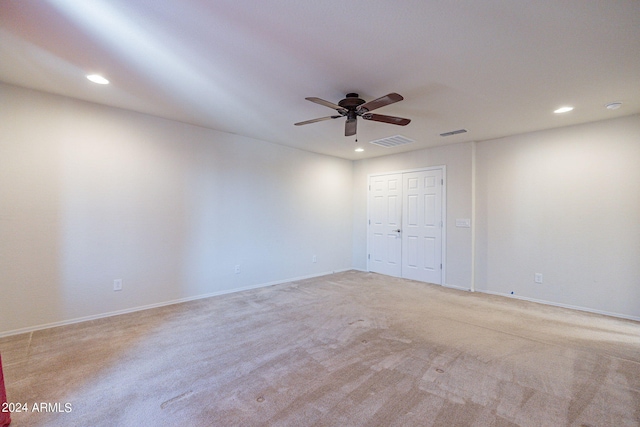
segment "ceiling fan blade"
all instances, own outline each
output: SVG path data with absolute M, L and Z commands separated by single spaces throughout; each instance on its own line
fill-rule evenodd
M 345 136 L 351 136 L 356 134 L 357 128 L 357 120 L 355 119 L 347 119 L 345 126 Z
M 336 110 L 338 111 L 342 111 L 346 112 L 346 109 L 338 105 L 324 100 L 316 97 L 306 97 L 305 99 L 318 104 L 323 105 Z
M 403 126 L 409 124 L 411 120 L 404 118 L 385 115 L 376 114 L 372 113 L 367 113 L 362 115 L 363 119 L 398 125 Z
M 321 121 L 339 118 L 343 116 L 339 115 L 333 115 L 335 116 L 330 116 L 319 118 L 309 120 L 301 122 L 296 123 L 293 125 L 297 126 L 309 124 Z
M 391 93 L 384 96 L 371 101 L 365 103 L 361 105 L 356 109 L 359 111 L 371 111 L 384 106 L 403 100 L 404 98 L 400 95 L 396 93 Z

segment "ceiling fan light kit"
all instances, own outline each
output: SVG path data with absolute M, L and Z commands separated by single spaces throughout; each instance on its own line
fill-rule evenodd
M 336 110 L 340 114 L 295 123 L 296 126 L 304 125 L 321 121 L 345 117 L 345 136 L 351 136 L 356 134 L 357 130 L 357 118 L 361 117 L 362 119 L 403 126 L 409 124 L 411 120 L 405 118 L 369 113 L 371 111 L 405 99 L 397 93 L 391 93 L 368 102 L 360 98 L 357 93 L 348 93 L 344 99 L 335 104 L 316 97 L 310 97 L 304 98 L 310 101 Z

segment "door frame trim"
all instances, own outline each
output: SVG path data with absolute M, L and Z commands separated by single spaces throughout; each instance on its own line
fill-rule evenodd
M 367 250 L 366 249 L 367 257 L 366 264 L 367 268 L 367 272 L 370 272 L 370 251 L 371 247 L 370 236 L 371 205 L 370 207 L 371 181 L 373 177 L 389 175 L 428 171 L 438 169 L 442 171 L 442 177 L 443 181 L 442 188 L 442 240 L 441 244 L 442 266 L 441 286 L 446 286 L 446 274 L 447 262 L 446 251 L 447 207 L 447 182 L 446 165 L 438 165 L 434 166 L 424 167 L 414 169 L 410 169 L 372 173 L 367 175 Z

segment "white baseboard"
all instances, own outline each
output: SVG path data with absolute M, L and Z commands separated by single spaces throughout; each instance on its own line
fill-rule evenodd
M 471 291 L 471 289 L 455 285 L 448 284 L 444 284 L 441 286 L 445 287 L 458 290 L 467 291 L 467 292 Z
M 608 316 L 636 321 L 640 321 L 640 317 L 611 312 L 566 304 L 550 301 L 509 294 L 498 292 L 475 289 L 476 292 L 494 295 L 522 300 L 537 303 L 564 308 Z
M 103 313 L 61 321 L 49 323 L 7 331 L 0 332 L 0 338 L 15 335 L 62 326 L 94 320 L 125 314 L 171 305 L 212 297 L 255 289 L 265 287 L 323 276 L 353 270 L 351 267 L 343 269 L 291 278 L 263 283 L 232 289 L 219 291 L 157 303 L 120 310 Z
M 368 271 L 356 268 L 346 268 L 331 271 L 268 282 L 233 289 L 225 290 L 157 303 L 88 316 L 44 324 L 2 332 L 0 332 L 0 338 L 15 335 L 61 326 L 79 323 L 104 318 L 186 302 L 254 289 L 318 277 L 349 271 L 369 272 Z M 640 321 L 640 317 L 576 306 L 549 301 L 491 291 L 475 289 L 475 292 L 484 293 L 499 296 L 518 299 L 543 304 L 609 316 L 637 321 Z M 453 289 L 468 292 L 470 289 L 454 285 L 445 284 L 441 286 Z

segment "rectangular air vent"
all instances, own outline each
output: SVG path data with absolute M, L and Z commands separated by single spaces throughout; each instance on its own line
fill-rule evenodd
M 468 131 L 465 129 L 458 129 L 460 130 L 456 130 L 448 132 L 447 132 L 440 134 L 440 136 L 445 137 L 463 133 L 465 133 Z
M 372 141 L 369 143 L 383 147 L 388 148 L 415 142 L 415 141 L 400 135 L 396 135 L 394 136 L 380 139 Z

